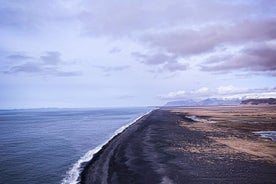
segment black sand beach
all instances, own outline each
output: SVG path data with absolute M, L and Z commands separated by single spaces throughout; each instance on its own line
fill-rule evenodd
M 186 117 L 186 113 L 167 110 L 155 110 L 150 114 L 145 116 L 129 127 L 119 135 L 114 138 L 99 152 L 94 157 L 86 166 L 81 174 L 81 184 L 160 184 L 207 183 L 276 183 L 276 169 L 275 154 L 269 155 L 269 153 L 262 157 L 250 152 L 237 149 L 224 140 L 236 141 L 242 139 L 251 140 L 262 144 L 262 140 L 270 146 L 272 150 L 275 150 L 275 144 L 270 140 L 264 140 L 246 130 L 242 129 L 227 127 L 227 131 L 221 131 L 222 126 L 211 124 L 198 123 Z

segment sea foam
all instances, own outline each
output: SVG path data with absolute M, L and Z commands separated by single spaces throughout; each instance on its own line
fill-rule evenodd
M 61 182 L 61 184 L 77 184 L 79 183 L 80 175 L 81 171 L 82 173 L 82 166 L 83 164 L 88 162 L 93 158 L 94 154 L 95 154 L 101 150 L 104 145 L 105 145 L 113 138 L 117 135 L 121 133 L 132 124 L 134 123 L 143 117 L 151 113 L 154 110 L 152 110 L 148 112 L 141 116 L 140 116 L 134 120 L 130 123 L 123 126 L 116 130 L 112 136 L 106 141 L 102 144 L 89 151 L 83 156 L 66 172 L 66 176 L 65 177 Z

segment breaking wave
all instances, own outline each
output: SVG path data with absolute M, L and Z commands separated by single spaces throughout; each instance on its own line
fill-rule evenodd
M 81 173 L 83 168 L 83 164 L 88 162 L 93 158 L 94 154 L 95 154 L 101 150 L 104 145 L 108 143 L 111 139 L 122 132 L 128 127 L 132 124 L 134 123 L 144 116 L 147 115 L 153 111 L 154 110 L 152 110 L 137 118 L 133 121 L 132 122 L 121 127 L 114 132 L 114 133 L 107 141 L 93 149 L 88 151 L 85 155 L 80 158 L 66 173 L 66 174 L 65 178 L 61 181 L 61 184 L 78 184 L 79 182 L 80 173 Z

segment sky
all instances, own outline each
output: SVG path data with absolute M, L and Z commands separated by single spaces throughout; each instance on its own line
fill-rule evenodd
M 253 98 L 276 97 L 276 1 L 272 0 L 173 0 L 130 0 L 5 0 L 0 0 L 0 108 L 93 107 L 112 107 L 162 105 L 169 101 L 189 99 L 220 98 L 228 99 L 237 98 Z

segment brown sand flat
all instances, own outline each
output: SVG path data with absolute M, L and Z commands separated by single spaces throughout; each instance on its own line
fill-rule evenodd
M 208 133 L 208 137 L 214 140 L 218 143 L 226 145 L 234 150 L 239 152 L 243 152 L 251 155 L 251 159 L 265 160 L 271 162 L 276 163 L 276 144 L 270 140 L 260 138 L 256 135 L 251 132 L 256 131 L 266 131 L 264 130 L 276 131 L 276 106 L 236 106 L 232 107 L 224 107 L 192 108 L 174 109 L 170 111 L 175 112 L 181 112 L 187 115 L 195 115 L 199 117 L 205 118 L 211 121 L 217 123 L 205 123 L 197 122 L 192 124 L 188 124 L 183 122 L 179 125 L 193 130 L 202 131 Z M 217 133 L 223 133 L 222 136 Z
M 216 183 L 276 183 L 276 143 L 268 139 L 264 139 L 252 133 L 252 131 L 265 130 L 275 130 L 276 111 L 275 107 L 240 107 L 217 107 L 195 108 L 180 108 L 156 110 L 141 119 L 128 128 L 122 133 L 114 138 L 98 153 L 94 157 L 87 165 L 84 169 L 81 175 L 81 183 L 110 184 L 151 184 Z M 196 122 L 188 117 L 193 115 L 213 121 L 217 123 L 208 123 Z

